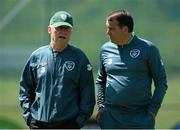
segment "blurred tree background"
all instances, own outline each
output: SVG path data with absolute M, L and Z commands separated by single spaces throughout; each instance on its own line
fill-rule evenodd
M 105 18 L 111 11 L 119 9 L 125 9 L 131 13 L 134 18 L 135 25 L 134 30 L 137 35 L 153 42 L 159 47 L 163 61 L 164 61 L 167 71 L 169 88 L 161 109 L 157 118 L 157 128 L 172 128 L 180 119 L 180 104 L 177 98 L 180 96 L 180 89 L 178 83 L 180 79 L 180 61 L 178 57 L 180 50 L 179 40 L 180 28 L 180 15 L 179 10 L 180 4 L 180 0 L 151 0 L 149 1 L 143 0 L 83 0 L 11 0 L 1 0 L 0 3 L 0 128 L 27 128 L 22 118 L 22 111 L 20 108 L 18 100 L 19 82 L 21 72 L 25 63 L 30 54 L 37 48 L 44 45 L 49 44 L 49 36 L 47 32 L 47 25 L 48 27 L 50 17 L 57 11 L 64 10 L 72 14 L 74 21 L 73 35 L 70 43 L 82 49 L 88 56 L 94 68 L 94 77 L 95 79 L 99 62 L 99 50 L 103 43 L 107 40 L 105 24 Z M 95 109 L 94 116 L 96 111 Z

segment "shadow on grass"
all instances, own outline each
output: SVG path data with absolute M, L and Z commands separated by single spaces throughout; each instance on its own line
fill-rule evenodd
M 7 118 L 0 118 L 0 129 L 19 129 L 22 127 L 19 125 L 14 121 Z

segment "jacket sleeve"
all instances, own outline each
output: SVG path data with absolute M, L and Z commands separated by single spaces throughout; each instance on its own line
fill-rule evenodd
M 103 107 L 104 109 L 105 95 L 106 80 L 107 75 L 106 74 L 105 68 L 103 62 L 102 54 L 102 50 L 101 49 L 100 56 L 100 62 L 99 66 L 98 71 L 96 82 L 97 94 L 97 104 L 99 109 Z
M 84 125 L 88 120 L 92 114 L 94 109 L 95 101 L 95 97 L 94 82 L 92 70 L 92 66 L 91 66 L 87 57 L 83 57 L 85 58 L 83 62 L 84 62 L 81 69 L 80 80 L 79 79 L 80 88 L 79 93 L 80 99 L 79 108 L 80 110 L 78 115 L 76 119 L 77 122 L 80 126 L 81 127 L 85 126 Z
M 158 48 L 154 46 L 152 46 L 149 54 L 150 54 L 149 60 L 148 61 L 148 65 L 150 69 L 150 73 L 153 79 L 155 88 L 153 94 L 149 107 L 149 112 L 155 114 L 153 115 L 157 115 L 157 113 L 159 109 L 160 108 L 164 97 L 167 89 L 168 88 L 167 83 L 165 68 L 160 55 Z
M 23 71 L 22 74 L 20 81 L 20 85 L 19 98 L 20 104 L 24 111 L 23 116 L 23 117 L 25 120 L 27 124 L 28 126 L 31 120 L 31 114 L 30 109 L 31 105 L 34 100 L 35 90 L 35 80 L 34 82 L 32 71 L 30 65 L 30 61 L 29 59 L 25 66 Z

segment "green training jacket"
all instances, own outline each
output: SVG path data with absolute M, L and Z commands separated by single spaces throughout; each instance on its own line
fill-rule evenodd
M 123 112 L 134 113 L 142 111 L 147 111 L 152 113 L 156 115 L 161 105 L 162 101 L 167 89 L 167 83 L 165 69 L 157 47 L 149 41 L 140 38 L 135 35 L 128 45 L 120 46 L 110 42 L 105 43 L 101 48 L 100 57 L 100 64 L 97 78 L 96 83 L 97 91 L 98 89 L 97 101 L 99 108 L 103 107 L 111 111 L 116 111 Z M 154 83 L 155 88 L 152 94 L 152 80 Z
M 31 118 L 33 118 L 36 120 L 45 122 L 62 121 L 71 118 L 75 118 L 81 128 L 90 117 L 92 115 L 95 103 L 94 87 L 94 83 L 92 69 L 88 59 L 84 53 L 79 49 L 69 45 L 61 52 L 54 52 L 49 44 L 40 48 L 33 52 L 27 62 L 23 71 L 22 76 L 20 82 L 20 86 L 19 99 L 24 112 L 23 116 L 28 125 L 29 125 Z

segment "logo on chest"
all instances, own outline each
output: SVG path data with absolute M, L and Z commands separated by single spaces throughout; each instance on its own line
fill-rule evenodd
M 75 63 L 72 61 L 66 61 L 64 64 L 65 68 L 69 71 L 73 70 L 75 66 Z
M 43 66 L 40 68 L 40 71 L 43 75 L 46 71 L 46 68 L 47 67 Z
M 47 67 L 47 63 L 42 63 L 38 65 L 38 67 L 40 71 L 41 74 L 45 74 Z
M 138 49 L 134 49 L 130 51 L 130 56 L 133 58 L 137 58 L 140 54 L 140 50 Z

